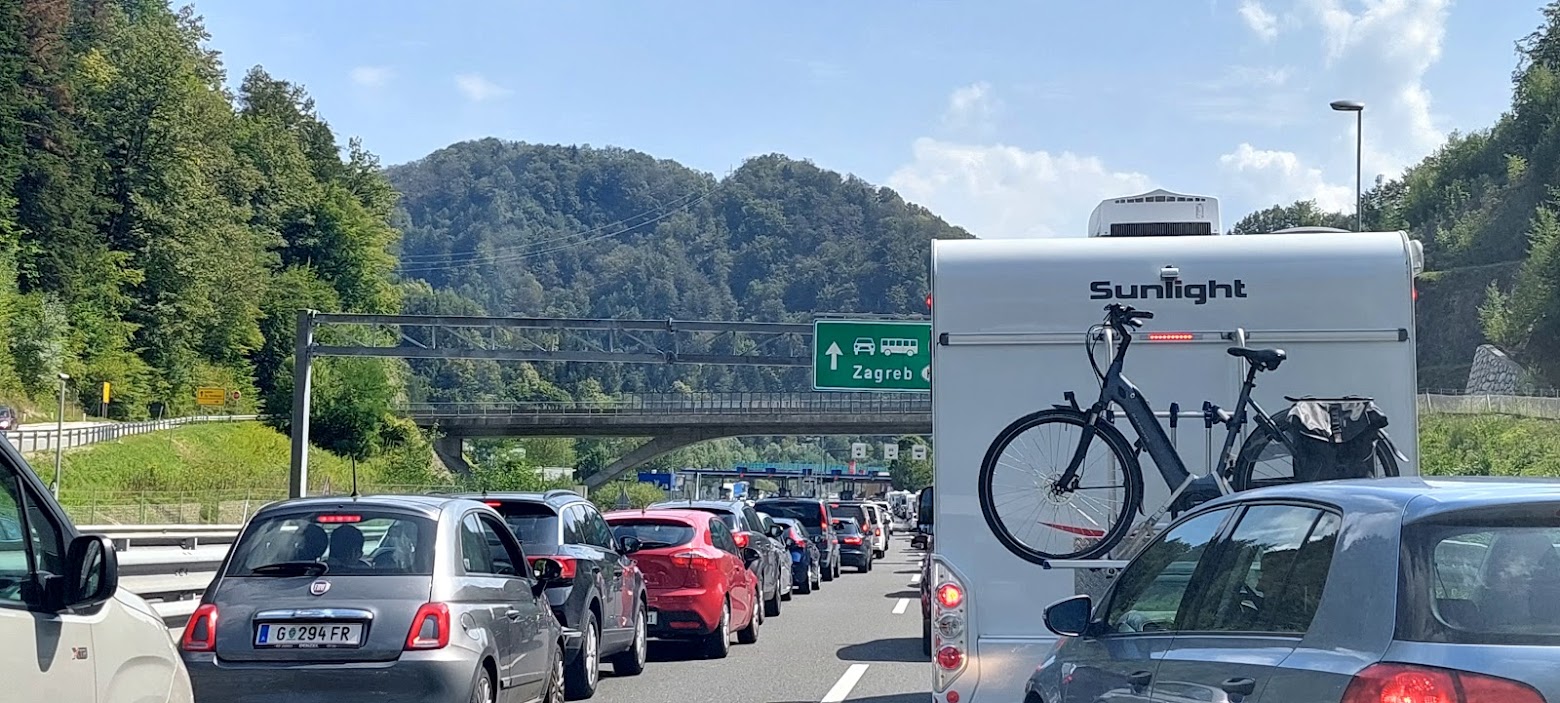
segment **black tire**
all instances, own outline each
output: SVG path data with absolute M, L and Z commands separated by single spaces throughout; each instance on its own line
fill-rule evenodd
M 485 665 L 479 666 L 478 678 L 474 683 L 470 699 L 471 703 L 493 703 L 494 689 L 492 678 Z
M 563 703 L 566 699 L 565 688 L 566 690 L 564 667 L 565 652 L 562 643 L 555 644 L 555 659 L 549 679 L 544 699 L 546 703 Z
M 759 631 L 762 619 L 759 615 L 759 610 L 754 606 L 754 614 L 748 626 L 742 629 L 737 631 L 737 637 L 738 643 L 746 645 L 755 644 L 759 638 Z
M 1112 425 L 1102 422 L 1095 424 L 1094 440 L 1103 442 L 1121 470 L 1126 495 L 1121 507 L 1097 541 L 1069 552 L 1048 552 L 1031 547 L 1013 535 L 997 514 L 995 489 L 993 483 L 998 463 L 1009 446 L 1026 431 L 1048 424 L 1072 425 L 1081 429 L 1085 426 L 1085 413 L 1065 408 L 1052 408 L 1019 418 L 1001 431 L 990 446 L 983 460 L 978 480 L 980 509 L 990 530 L 1010 552 L 1029 562 L 1042 565 L 1051 560 L 1088 559 L 1105 555 L 1121 541 L 1132 527 L 1131 515 L 1140 510 L 1144 487 L 1141 469 L 1134 452 L 1125 437 Z M 1059 474 L 1066 466 L 1054 467 Z
M 782 598 L 782 585 L 777 582 L 774 589 L 774 597 L 764 601 L 762 610 L 765 617 L 776 617 L 780 615 Z
M 824 564 L 820 570 L 821 572 L 821 581 L 827 582 L 832 581 L 837 574 L 836 562 L 831 561 Z
M 814 585 L 812 579 L 811 567 L 810 569 L 809 567 L 804 575 L 803 583 L 795 588 L 796 592 L 801 595 L 809 595 L 813 590 Z
M 647 607 L 643 601 L 639 599 L 635 623 L 635 635 L 629 649 L 614 656 L 611 661 L 616 675 L 621 676 L 635 676 L 643 673 L 647 660 L 648 643 L 647 622 Z
M 932 635 L 930 618 L 922 617 L 922 635 L 923 655 L 930 658 L 932 654 Z
M 568 700 L 581 700 L 593 697 L 599 680 L 600 658 L 600 634 L 594 613 L 587 610 L 580 629 L 582 639 L 580 651 L 573 662 L 565 668 L 565 691 Z
M 1258 460 L 1262 453 L 1274 439 L 1269 430 L 1259 429 L 1249 435 L 1239 451 L 1230 480 L 1231 488 L 1236 492 L 1277 485 L 1288 485 L 1298 482 L 1293 477 L 1292 467 L 1288 478 L 1281 477 L 1253 479 Z M 1386 441 L 1378 441 L 1374 448 L 1376 466 L 1375 477 L 1395 477 L 1399 475 L 1399 469 L 1396 457 Z
M 722 615 L 714 630 L 701 639 L 701 652 L 704 657 L 710 659 L 722 659 L 728 656 L 730 649 L 730 605 L 728 601 L 723 607 Z

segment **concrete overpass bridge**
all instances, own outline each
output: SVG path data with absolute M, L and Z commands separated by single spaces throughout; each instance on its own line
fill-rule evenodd
M 932 428 L 930 394 L 897 394 L 812 392 L 784 394 L 684 394 L 646 395 L 599 400 L 523 402 L 463 402 L 407 404 L 401 410 L 421 427 L 437 429 L 443 436 L 436 447 L 441 459 L 453 470 L 466 470 L 460 444 L 467 437 L 536 436 L 590 437 L 650 437 L 647 441 L 587 480 L 592 489 L 631 469 L 681 447 L 715 438 L 768 435 L 873 435 L 930 434 Z

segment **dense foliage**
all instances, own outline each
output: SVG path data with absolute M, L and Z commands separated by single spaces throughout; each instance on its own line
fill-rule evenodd
M 1513 74 L 1512 106 L 1491 128 L 1467 134 L 1453 134 L 1443 147 L 1393 181 L 1380 181 L 1365 195 L 1364 224 L 1370 230 L 1406 230 L 1425 245 L 1427 272 L 1420 280 L 1418 313 L 1420 384 L 1427 387 L 1462 388 L 1476 344 L 1492 342 L 1513 354 L 1537 375 L 1539 384 L 1560 387 L 1560 317 L 1552 313 L 1560 307 L 1560 121 L 1560 2 L 1551 2 L 1542 9 L 1542 26 L 1518 43 L 1519 62 Z M 1352 227 L 1352 218 L 1319 210 L 1310 202 L 1258 212 L 1235 226 L 1237 232 L 1300 224 Z

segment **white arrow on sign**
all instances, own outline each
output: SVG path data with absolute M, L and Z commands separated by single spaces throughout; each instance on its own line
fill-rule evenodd
M 830 357 L 830 371 L 838 370 L 838 359 L 843 353 L 837 343 L 831 341 L 831 345 L 824 353 Z

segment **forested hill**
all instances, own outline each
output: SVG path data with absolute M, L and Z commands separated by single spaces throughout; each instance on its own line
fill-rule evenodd
M 1425 244 L 1428 272 L 1420 278 L 1418 311 L 1420 386 L 1458 389 L 1464 385 L 1475 345 L 1489 341 L 1512 353 L 1535 373 L 1535 384 L 1560 387 L 1560 216 L 1560 81 L 1560 2 L 1550 2 L 1538 13 L 1539 29 L 1519 42 L 1511 108 L 1489 129 L 1451 136 L 1447 144 L 1395 180 L 1378 182 L 1365 196 L 1365 228 L 1381 230 L 1405 229 Z M 1305 224 L 1353 227 L 1353 218 L 1322 212 L 1306 202 L 1258 212 L 1235 226 L 1238 232 Z
M 753 158 L 722 179 L 627 149 L 537 145 L 487 139 L 456 144 L 413 163 L 390 168 L 386 175 L 401 194 L 402 223 L 401 275 L 424 283 L 407 285 L 407 311 L 610 318 L 792 321 L 810 319 L 814 312 L 925 313 L 930 240 L 971 236 L 889 190 L 775 154 Z M 797 380 L 771 373 L 714 368 L 626 368 L 581 366 L 547 371 L 566 387 L 594 378 L 608 391 L 668 391 L 676 381 L 695 390 L 793 390 Z M 474 363 L 414 365 L 427 381 L 419 391 L 439 399 L 471 399 L 471 392 L 540 393 L 523 368 L 501 371 Z M 494 372 L 507 376 L 499 386 L 472 382 Z

